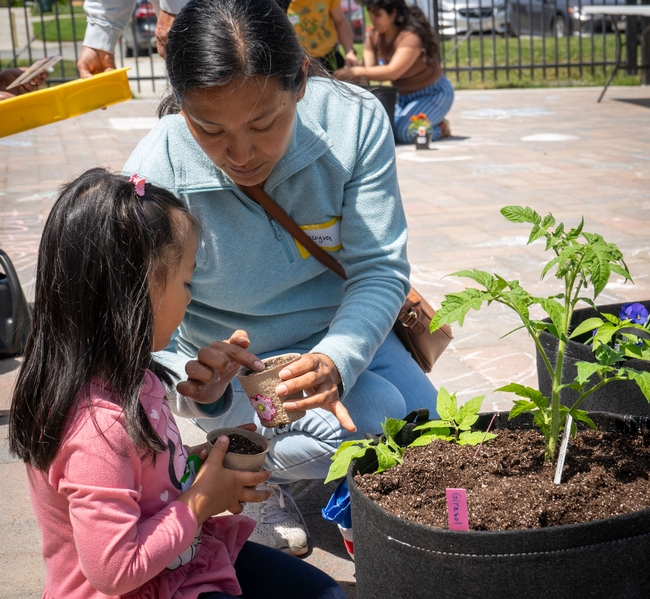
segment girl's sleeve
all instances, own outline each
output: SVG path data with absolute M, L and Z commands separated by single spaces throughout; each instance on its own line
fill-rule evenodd
M 176 501 L 165 503 L 170 491 L 163 492 L 160 499 L 162 508 L 143 520 L 140 503 L 142 487 L 142 461 L 117 417 L 118 411 L 96 410 L 97 429 L 91 418 L 72 438 L 65 442 L 50 471 L 51 483 L 68 498 L 70 519 L 81 568 L 88 581 L 100 592 L 112 596 L 125 594 L 136 589 L 157 575 L 193 542 L 197 530 L 197 518 L 186 504 Z
M 358 126 L 356 156 L 350 179 L 345 186 L 341 220 L 341 238 L 343 247 L 338 257 L 345 269 L 348 278 L 343 287 L 344 297 L 325 337 L 312 351 L 325 354 L 333 360 L 341 376 L 344 392 L 351 388 L 360 374 L 365 370 L 390 331 L 410 288 L 409 278 L 410 270 L 406 255 L 407 227 L 397 177 L 393 136 L 385 111 L 377 99 L 363 101 Z

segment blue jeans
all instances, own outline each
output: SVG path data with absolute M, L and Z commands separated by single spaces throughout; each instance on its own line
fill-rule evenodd
M 450 81 L 443 75 L 436 82 L 421 90 L 408 94 L 398 96 L 398 103 L 395 110 L 394 125 L 396 143 L 413 144 L 413 134 L 407 132 L 411 117 L 420 113 L 426 114 L 432 125 L 431 132 L 431 140 L 436 141 L 441 137 L 441 130 L 439 125 L 451 108 L 454 97 L 454 88 Z
M 235 426 L 249 422 L 256 422 L 259 432 L 269 439 L 270 447 L 264 467 L 272 472 L 271 483 L 283 484 L 306 479 L 324 479 L 331 463 L 331 457 L 342 442 L 355 439 L 362 439 L 366 433 L 379 434 L 384 418 L 401 418 L 414 409 L 423 407 L 428 408 L 432 419 L 437 415 L 435 410 L 437 391 L 392 330 L 376 353 L 367 370 L 360 375 L 355 384 L 347 393 L 343 402 L 358 430 L 353 434 L 342 428 L 332 413 L 321 409 L 307 410 L 307 415 L 282 429 L 263 427 L 238 381 L 233 381 L 234 397 L 233 406 L 226 414 L 212 419 L 198 419 L 197 424 L 207 431 L 217 428 Z M 288 348 L 276 351 L 269 355 L 291 352 L 306 353 L 302 350 Z
M 242 595 L 238 597 L 219 592 L 200 593 L 199 599 L 346 599 L 346 594 L 336 581 L 322 571 L 299 559 L 288 554 L 248 541 L 243 547 L 234 565 L 239 583 L 242 588 Z M 270 583 L 266 574 L 276 580 Z

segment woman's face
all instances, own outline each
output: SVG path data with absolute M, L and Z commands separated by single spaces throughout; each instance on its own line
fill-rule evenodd
M 187 92 L 182 104 L 182 111 L 190 131 L 198 144 L 214 164 L 225 172 L 235 183 L 250 186 L 263 183 L 286 152 L 292 139 L 297 102 L 302 96 L 304 89 L 297 92 L 283 91 L 275 79 L 257 76 L 238 80 L 224 87 L 198 89 Z M 306 81 L 307 63 L 304 67 Z
M 396 10 L 389 14 L 385 9 L 371 9 L 369 12 L 370 19 L 374 28 L 378 33 L 383 34 L 389 33 L 394 27 L 394 22 L 397 12 Z

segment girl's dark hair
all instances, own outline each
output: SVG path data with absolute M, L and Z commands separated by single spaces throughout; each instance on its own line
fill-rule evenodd
M 268 77 L 277 80 L 282 91 L 297 91 L 304 83 L 302 65 L 306 55 L 284 11 L 275 0 L 190 0 L 177 17 L 170 31 L 166 51 L 166 64 L 172 93 L 162 101 L 158 111 L 159 117 L 178 112 L 187 90 L 225 86 L 238 79 L 246 79 L 253 76 Z M 310 61 L 310 74 L 324 75 L 325 70 L 318 61 Z
M 394 23 L 400 30 L 404 29 L 412 32 L 418 35 L 422 41 L 427 59 L 430 62 L 440 57 L 439 48 L 438 37 L 431 26 L 421 9 L 415 5 L 407 5 L 404 0 L 358 0 L 358 3 L 371 11 L 376 11 L 382 9 L 386 11 L 389 15 L 396 11 L 396 15 Z
M 151 425 L 139 398 L 146 369 L 150 368 L 169 385 L 172 381 L 168 371 L 152 361 L 153 335 L 153 313 L 149 287 L 164 286 L 167 274 L 179 267 L 187 234 L 198 228 L 195 219 L 175 196 L 165 190 L 146 183 L 144 197 L 137 196 L 133 185 L 126 177 L 95 167 L 62 188 L 46 222 L 39 248 L 34 305 L 31 328 L 13 396 L 9 424 L 11 451 L 38 469 L 47 470 L 60 446 L 67 419 L 92 379 L 96 377 L 112 388 L 123 410 L 126 431 L 138 449 L 153 456 L 166 448 Z

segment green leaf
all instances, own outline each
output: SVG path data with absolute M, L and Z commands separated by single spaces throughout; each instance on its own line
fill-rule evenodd
M 488 290 L 490 290 L 494 284 L 494 277 L 490 274 L 484 271 L 475 269 L 471 270 L 464 270 L 453 273 L 448 276 L 454 276 L 458 277 L 469 278 L 482 285 Z
M 551 298 L 536 298 L 536 302 L 539 303 L 544 310 L 549 316 L 558 332 L 563 330 L 563 326 L 565 314 L 565 309 L 563 305 Z
M 509 414 L 509 420 L 511 420 L 523 413 L 531 411 L 538 409 L 536 405 L 532 402 L 524 400 L 515 400 Z
M 402 462 L 401 453 L 396 453 L 390 450 L 387 446 L 380 443 L 374 448 L 376 452 L 379 466 L 377 472 L 383 472 Z
M 539 409 L 545 409 L 548 405 L 548 399 L 544 397 L 542 393 L 538 390 L 515 383 L 511 383 L 503 387 L 496 389 L 496 391 L 503 392 L 509 392 L 514 393 L 520 397 L 526 398 L 532 401 Z
M 455 419 L 457 408 L 456 394 L 451 394 L 443 387 L 441 387 L 438 393 L 436 408 L 438 414 L 442 420 L 451 421 Z
M 443 325 L 458 322 L 462 327 L 466 314 L 470 309 L 479 310 L 484 302 L 494 299 L 490 293 L 473 288 L 469 288 L 461 292 L 452 294 L 447 294 L 445 297 L 431 322 L 430 329 L 432 333 Z
M 609 366 L 603 365 L 598 363 L 586 362 L 578 362 L 575 364 L 577 372 L 575 380 L 581 386 L 585 385 L 589 380 L 593 374 L 598 373 L 603 374 L 612 370 Z
M 435 440 L 451 440 L 449 427 L 448 429 L 440 429 L 432 434 L 425 434 L 419 437 L 412 442 L 408 447 L 413 447 L 424 446 L 428 445 Z
M 471 399 L 459 408 L 455 419 L 459 429 L 462 430 L 469 430 L 473 424 L 477 421 L 479 412 L 484 396 L 478 396 Z
M 560 261 L 560 258 L 561 257 L 557 256 L 554 258 L 546 264 L 542 271 L 540 278 L 540 280 L 543 280 L 545 276 L 552 267 Z
M 584 321 L 574 329 L 569 338 L 574 338 L 578 336 L 591 331 L 599 327 L 604 324 L 603 320 L 597 317 L 593 317 L 588 319 Z
M 387 439 L 391 439 L 407 424 L 406 421 L 397 419 L 387 418 L 382 425 L 383 432 Z
M 549 227 L 554 225 L 556 221 L 552 214 L 548 213 L 544 218 L 541 223 L 544 228 L 548 229 Z M 557 235 L 557 230 L 556 233 Z
M 625 372 L 628 376 L 628 377 L 636 382 L 646 399 L 650 402 L 650 373 L 645 371 L 638 371 L 634 369 L 628 368 L 622 368 L 621 370 Z
M 543 228 L 536 225 L 532 228 L 527 244 L 529 245 L 546 234 L 546 230 Z
M 528 223 L 536 225 L 540 224 L 541 218 L 535 211 L 528 207 L 524 208 L 519 206 L 507 206 L 502 208 L 500 212 L 508 221 L 515 223 Z
M 431 420 L 416 426 L 413 430 L 416 431 L 424 431 L 434 429 L 440 429 L 449 428 L 451 422 L 442 420 Z
M 580 421 L 586 424 L 595 431 L 597 430 L 595 423 L 589 418 L 588 413 L 584 410 L 570 410 L 570 414 L 572 415 L 574 421 Z
M 593 296 L 595 300 L 606 286 L 610 276 L 609 257 L 602 244 L 594 243 L 588 247 L 583 265 L 588 267 L 591 277 L 591 281 L 594 288 L 594 292 Z
M 487 441 L 497 437 L 497 435 L 493 433 L 486 433 L 482 431 L 465 431 L 460 434 L 458 442 L 459 445 L 470 445 L 474 446 L 478 445 L 483 441 Z
M 362 447 L 357 444 L 356 446 L 349 445 L 343 449 L 343 444 L 332 458 L 332 462 L 325 480 L 325 484 L 333 480 L 346 476 L 350 463 L 354 460 L 363 457 L 369 448 L 368 444 Z
M 600 364 L 609 366 L 616 365 L 624 359 L 624 352 L 619 351 L 603 343 L 595 344 L 594 351 L 594 355 L 596 359 Z
M 611 271 L 623 277 L 627 281 L 633 282 L 631 276 L 627 269 L 613 262 L 610 266 Z

